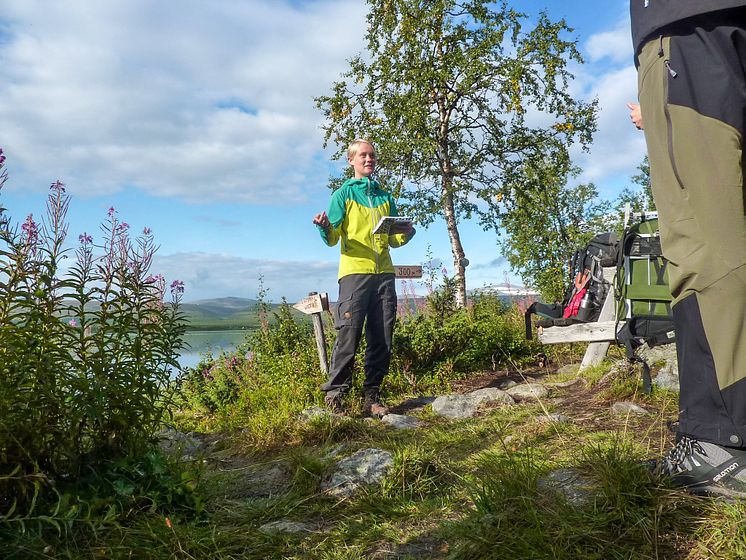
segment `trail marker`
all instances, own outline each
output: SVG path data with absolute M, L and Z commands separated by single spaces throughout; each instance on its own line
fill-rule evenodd
M 329 310 L 328 293 L 319 294 L 316 292 L 310 292 L 308 296 L 292 306 L 305 314 L 311 315 L 320 363 L 320 368 L 325 375 L 329 374 L 328 360 L 325 336 L 322 322 L 321 313 Z
M 416 265 L 405 265 L 403 266 L 395 266 L 395 274 L 396 278 L 422 278 L 422 266 Z

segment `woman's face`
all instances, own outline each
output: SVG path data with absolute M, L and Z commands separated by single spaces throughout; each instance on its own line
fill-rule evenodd
M 374 172 L 376 163 L 376 157 L 374 148 L 370 144 L 364 143 L 359 144 L 356 154 L 348 161 L 354 170 L 355 178 L 369 177 Z

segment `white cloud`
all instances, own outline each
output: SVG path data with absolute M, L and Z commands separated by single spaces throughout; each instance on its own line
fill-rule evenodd
M 152 271 L 163 275 L 169 283 L 176 279 L 182 280 L 185 284 L 185 301 L 192 301 L 206 298 L 230 296 L 256 298 L 260 287 L 259 279 L 261 275 L 264 287 L 269 289 L 267 299 L 277 302 L 284 296 L 290 302 L 294 302 L 308 295 L 310 289 L 320 292 L 328 292 L 332 299 L 336 299 L 336 279 L 338 266 L 337 262 L 311 261 L 270 260 L 251 259 L 225 254 L 213 254 L 202 252 L 189 252 L 155 256 Z
M 304 182 L 325 180 L 329 172 L 318 156 L 321 144 L 320 115 L 313 105 L 313 97 L 327 93 L 332 83 L 346 67 L 346 60 L 361 49 L 360 38 L 364 30 L 364 4 L 350 0 L 317 1 L 302 9 L 274 0 L 228 0 L 218 3 L 197 2 L 159 3 L 140 0 L 101 2 L 48 3 L 41 0 L 7 0 L 0 15 L 0 24 L 7 34 L 0 46 L 0 63 L 5 73 L 0 88 L 1 143 L 15 166 L 16 184 L 45 186 L 50 176 L 63 178 L 77 194 L 105 194 L 134 186 L 153 194 L 197 202 L 208 199 L 250 202 L 294 203 L 305 199 Z
M 644 135 L 631 124 L 627 102 L 637 102 L 637 74 L 634 66 L 628 16 L 624 16 L 613 29 L 592 35 L 584 45 L 584 53 L 589 61 L 586 65 L 573 68 L 577 79 L 573 85 L 573 94 L 588 99 L 598 99 L 598 127 L 589 153 L 582 153 L 578 147 L 573 148 L 574 159 L 582 171 L 580 181 L 585 182 L 593 181 L 603 188 L 604 181 L 618 179 L 620 175 L 629 176 L 635 173 L 646 152 Z
M 583 49 L 586 51 L 591 62 L 597 62 L 607 58 L 614 63 L 631 63 L 632 44 L 629 17 L 627 16 L 616 25 L 614 29 L 597 33 L 591 36 L 585 44 Z

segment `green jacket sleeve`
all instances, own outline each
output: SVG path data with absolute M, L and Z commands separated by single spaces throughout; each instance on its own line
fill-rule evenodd
M 327 211 L 327 216 L 330 222 L 330 227 L 325 229 L 320 226 L 317 226 L 322 239 L 328 246 L 332 246 L 336 245 L 340 238 L 340 228 L 345 216 L 346 200 L 342 187 L 332 194 Z

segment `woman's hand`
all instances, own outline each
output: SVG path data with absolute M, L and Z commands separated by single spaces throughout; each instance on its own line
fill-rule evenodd
M 327 212 L 323 212 L 316 215 L 313 219 L 313 223 L 320 226 L 324 229 L 328 229 L 330 226 L 330 222 L 326 213 Z

